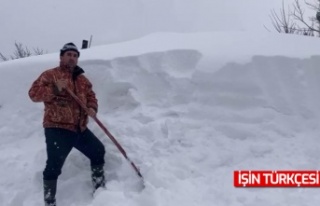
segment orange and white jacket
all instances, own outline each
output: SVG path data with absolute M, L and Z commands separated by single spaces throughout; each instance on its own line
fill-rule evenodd
M 88 121 L 88 116 L 75 100 L 63 89 L 60 93 L 54 84 L 58 79 L 67 80 L 67 87 L 76 94 L 85 105 L 89 108 L 93 108 L 97 113 L 98 107 L 97 100 L 94 92 L 92 89 L 92 85 L 88 79 L 83 74 L 83 69 L 77 66 L 72 73 L 67 69 L 60 67 L 53 68 L 43 72 L 33 83 L 29 91 L 29 95 L 32 101 L 37 102 L 44 102 L 44 109 L 43 128 L 61 128 L 70 130 L 75 132 L 80 130 L 83 131 L 86 129 Z

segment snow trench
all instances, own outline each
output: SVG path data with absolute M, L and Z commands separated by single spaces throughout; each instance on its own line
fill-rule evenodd
M 138 178 L 114 145 L 94 122 L 90 122 L 89 127 L 102 141 L 106 148 L 106 163 L 107 189 L 98 191 L 92 200 L 89 167 L 89 161 L 77 151 L 73 150 L 65 163 L 59 182 L 57 197 L 59 206 L 107 206 L 126 205 L 141 206 L 200 205 L 211 206 L 213 201 L 217 205 L 283 205 L 289 197 L 301 195 L 298 190 L 285 190 L 281 198 L 269 198 L 277 194 L 277 190 L 250 190 L 233 188 L 232 170 L 245 169 L 312 169 L 320 166 L 317 156 L 320 148 L 315 142 L 319 133 L 320 77 L 319 57 L 300 59 L 277 56 L 273 57 L 255 56 L 247 64 L 229 63 L 217 71 L 209 72 L 210 65 L 205 65 L 206 71 L 199 66 L 204 56 L 199 50 L 172 50 L 117 58 L 109 60 L 100 59 L 83 61 L 79 64 L 85 69 L 87 77 L 91 80 L 99 101 L 99 118 L 117 139 L 144 175 L 146 187 L 143 191 L 139 190 Z M 42 206 L 42 172 L 46 158 L 44 139 L 41 125 L 43 105 L 33 103 L 28 99 L 27 92 L 32 82 L 44 69 L 40 63 L 24 66 L 23 71 L 20 64 L 10 64 L 7 68 L 1 67 L 6 78 L 19 79 L 19 84 L 15 81 L 6 81 L 1 77 L 0 86 L 11 88 L 16 92 L 1 89 L 0 115 L 6 118 L 0 121 L 0 159 L 1 164 L 0 177 L 0 202 L 9 206 Z M 319 199 L 314 190 L 309 190 L 304 197 L 291 201 L 289 205 L 302 205 Z M 24 70 L 28 70 L 23 77 L 19 78 Z

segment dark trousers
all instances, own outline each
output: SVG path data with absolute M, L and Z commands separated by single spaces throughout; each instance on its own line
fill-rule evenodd
M 73 147 L 77 149 L 90 159 L 91 166 L 100 165 L 104 165 L 104 160 L 105 150 L 104 146 L 98 138 L 88 129 L 81 133 L 73 132 L 65 129 L 55 128 L 45 128 L 45 132 L 47 152 L 47 157 L 46 166 L 43 173 L 43 180 L 57 180 L 59 175 L 61 174 L 61 170 L 66 159 Z

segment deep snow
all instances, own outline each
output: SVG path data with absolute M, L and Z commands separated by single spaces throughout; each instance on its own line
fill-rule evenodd
M 100 107 L 98 116 L 125 149 L 129 156 L 141 170 L 146 182 L 146 188 L 139 192 L 137 177 L 126 161 L 98 126 L 92 121 L 89 126 L 105 145 L 107 153 L 106 160 L 107 189 L 98 191 L 93 199 L 90 195 L 91 187 L 88 160 L 77 151 L 73 150 L 66 162 L 59 180 L 57 199 L 59 206 L 139 206 L 170 206 L 176 205 L 195 206 L 230 205 L 234 206 L 315 205 L 319 202 L 318 189 L 294 188 L 245 189 L 233 187 L 233 171 L 241 169 L 319 169 L 320 165 L 318 156 L 320 149 L 318 142 L 319 129 L 320 81 L 319 65 L 320 61 L 318 54 L 320 44 L 317 39 L 298 36 L 214 32 L 187 34 L 158 33 L 137 40 L 116 44 L 103 46 L 81 51 L 80 65 L 85 69 L 87 77 L 91 80 L 98 97 Z M 42 125 L 43 105 L 32 103 L 27 94 L 33 80 L 44 70 L 56 66 L 58 62 L 58 53 L 0 63 L 0 117 L 0 199 L 1 205 L 16 206 L 42 206 L 42 172 L 46 158 Z

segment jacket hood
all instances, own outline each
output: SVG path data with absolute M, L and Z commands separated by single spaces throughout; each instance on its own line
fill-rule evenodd
M 72 75 L 72 79 L 75 80 L 76 80 L 77 77 L 82 74 L 85 73 L 83 69 L 81 67 L 77 66 L 76 66 L 73 71 Z

